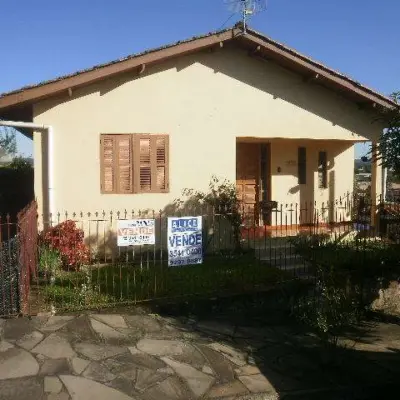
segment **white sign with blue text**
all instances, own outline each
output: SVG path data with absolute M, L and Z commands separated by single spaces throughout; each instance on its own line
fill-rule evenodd
M 117 242 L 118 246 L 132 246 L 151 245 L 155 244 L 155 219 L 134 219 L 132 220 L 118 220 L 117 225 Z
M 202 217 L 184 217 L 180 218 L 174 217 L 170 217 L 168 220 L 168 254 L 169 266 L 179 266 L 195 264 L 201 264 L 203 260 L 202 241 Z

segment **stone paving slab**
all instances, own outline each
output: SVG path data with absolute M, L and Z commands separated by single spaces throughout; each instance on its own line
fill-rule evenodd
M 214 382 L 215 378 L 204 373 L 198 370 L 187 364 L 180 363 L 166 357 L 164 357 L 161 359 L 177 373 L 187 384 L 196 397 L 200 397 L 204 395 L 209 389 Z
M 191 345 L 177 340 L 168 340 L 146 339 L 142 339 L 137 343 L 136 347 L 141 351 L 149 354 L 155 356 L 179 356 L 183 355 L 188 352 L 194 351 Z
M 232 327 L 229 323 L 207 321 L 202 323 L 188 319 L 184 321 L 158 317 L 153 315 L 83 314 L 75 316 L 45 316 L 29 319 L 24 318 L 0 320 L 0 332 L 4 336 L 0 343 L 0 400 L 76 400 L 92 398 L 98 400 L 194 400 L 198 399 L 245 400 L 270 399 L 277 398 L 279 392 L 295 400 L 298 392 L 304 397 L 322 388 L 329 390 L 340 385 L 361 384 L 366 375 L 381 382 L 386 380 L 395 382 L 400 371 L 399 364 L 400 344 L 398 327 L 381 326 L 362 343 L 354 340 L 353 347 L 362 358 L 350 358 L 338 368 L 321 367 L 318 357 L 321 350 L 315 340 L 309 336 L 304 338 L 304 348 L 300 352 L 301 334 L 296 331 L 291 335 L 283 326 L 263 328 Z
M 249 392 L 247 388 L 240 382 L 236 380 L 226 384 L 216 385 L 212 388 L 208 394 L 208 397 L 211 399 L 227 397 L 236 396 L 246 394 Z
M 47 393 L 53 393 L 57 394 L 60 393 L 63 387 L 62 383 L 61 382 L 58 377 L 45 377 L 44 380 L 44 391 Z
M 95 314 L 91 316 L 92 318 L 115 329 L 122 328 L 128 328 L 127 324 L 123 317 L 120 315 L 109 315 L 99 314 Z
M 72 368 L 71 364 L 68 360 L 67 358 L 62 358 L 60 359 L 48 359 L 44 360 L 41 366 L 40 370 L 39 375 L 44 376 L 52 376 L 62 374 L 68 374 L 72 373 Z
M 42 321 L 40 320 L 24 318 L 17 318 L 13 319 L 5 320 L 3 331 L 3 339 L 7 341 L 15 343 L 17 341 L 21 339 L 26 335 L 32 333 Z
M 23 378 L 7 380 L 0 380 L 0 400 L 47 400 L 44 392 L 42 383 L 40 379 L 36 377 L 25 377 Z
M 90 318 L 91 325 L 94 331 L 101 337 L 105 339 L 113 339 L 120 340 L 125 339 L 125 335 L 121 333 L 115 329 L 106 324 L 102 322 L 100 322 L 96 319 L 92 318 Z
M 71 396 L 73 400 L 85 400 L 89 399 L 104 400 L 132 400 L 133 398 L 121 392 L 86 378 L 79 377 L 68 375 L 61 375 L 60 378 L 66 387 Z
M 72 342 L 100 342 L 99 338 L 95 331 L 92 329 L 91 324 L 89 320 L 85 314 L 74 319 L 67 324 L 62 327 L 59 331 L 64 333 L 70 338 Z
M 82 342 L 75 345 L 75 350 L 87 358 L 93 360 L 97 361 L 101 360 L 117 355 L 127 352 L 127 348 L 119 346 L 101 345 L 86 342 Z
M 77 357 L 75 357 L 71 359 L 71 365 L 74 373 L 77 375 L 81 374 L 86 368 L 89 365 L 90 361 Z
M 103 383 L 111 381 L 117 377 L 117 376 L 110 371 L 106 366 L 97 362 L 92 362 L 84 371 L 82 375 L 84 377 L 88 379 L 94 380 L 98 382 L 102 382 Z
M 37 375 L 39 371 L 39 365 L 35 358 L 28 352 L 22 349 L 14 347 L 0 353 L 0 380 L 12 379 L 17 378 Z
M 69 342 L 66 338 L 53 333 L 51 334 L 45 339 L 37 346 L 32 349 L 32 353 L 41 354 L 49 358 L 55 359 L 64 358 L 73 358 L 76 354 Z
M 126 316 L 125 319 L 130 328 L 139 332 L 146 333 L 158 332 L 161 331 L 162 327 L 159 321 L 153 317 L 147 316 L 142 316 L 134 315 L 132 316 Z
M 69 400 L 71 399 L 69 395 L 65 392 L 62 392 L 58 393 L 49 393 L 47 396 L 46 400 Z
M 150 387 L 157 383 L 161 382 L 169 377 L 169 375 L 167 374 L 160 373 L 159 371 L 155 371 L 147 369 L 139 369 L 136 371 L 135 388 L 136 389 L 142 392 L 143 392 Z
M 25 335 L 15 343 L 26 350 L 32 350 L 35 346 L 41 342 L 44 337 L 44 336 L 41 332 L 37 331 L 33 331 L 32 333 L 29 333 Z
M 159 399 L 168 400 L 188 400 L 192 397 L 188 392 L 182 385 L 182 384 L 178 378 L 174 376 L 172 376 L 153 386 L 144 393 L 142 397 L 145 400 L 161 400 Z
M 71 316 L 51 316 L 47 321 L 40 329 L 43 332 L 54 332 L 60 329 L 73 319 L 75 318 Z
M 16 347 L 13 344 L 5 341 L 1 341 L 0 344 L 0 353 L 4 352 L 10 349 Z

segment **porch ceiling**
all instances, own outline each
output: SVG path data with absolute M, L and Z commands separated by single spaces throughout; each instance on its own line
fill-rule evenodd
M 316 143 L 321 142 L 325 142 L 329 141 L 336 142 L 344 142 L 363 143 L 371 141 L 366 138 L 342 139 L 335 139 L 329 138 L 325 139 L 317 138 L 319 139 L 309 138 L 298 138 L 276 137 L 270 137 L 266 138 L 260 137 L 237 137 L 236 140 L 237 143 L 268 143 L 285 141 L 308 142 L 312 141 Z

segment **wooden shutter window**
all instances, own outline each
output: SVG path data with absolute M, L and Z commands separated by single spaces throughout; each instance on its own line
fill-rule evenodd
M 306 148 L 304 147 L 299 147 L 298 150 L 298 184 L 306 184 L 307 167 L 306 166 Z
M 319 152 L 318 161 L 318 184 L 319 188 L 323 188 L 321 189 L 327 188 L 327 152 L 325 151 L 321 151 Z
M 112 134 L 108 135 L 101 134 L 100 138 L 101 160 L 101 192 L 105 194 L 150 193 L 161 193 L 169 191 L 169 135 Z
M 160 136 L 156 138 L 155 142 L 156 152 L 156 189 L 159 191 L 165 191 L 168 189 L 168 185 L 167 178 L 168 180 L 167 165 L 168 141 L 168 136 Z
M 132 162 L 132 139 L 130 135 L 117 135 L 117 174 L 116 172 L 117 180 L 117 193 L 133 193 L 133 185 Z
M 113 137 L 107 136 L 104 135 L 101 140 L 101 191 L 104 193 L 113 193 L 116 191 L 115 184 L 115 176 L 114 172 L 115 168 L 115 141 Z
M 136 186 L 135 187 L 135 192 L 140 193 L 162 193 L 169 191 L 169 171 L 168 167 L 169 143 L 169 139 L 168 135 L 139 135 L 134 135 L 134 169 Z
M 140 164 L 139 169 L 139 178 L 140 192 L 147 192 L 151 191 L 152 186 L 151 167 L 151 147 L 150 138 L 146 138 L 140 137 L 139 140 L 139 153 L 140 161 L 139 159 Z

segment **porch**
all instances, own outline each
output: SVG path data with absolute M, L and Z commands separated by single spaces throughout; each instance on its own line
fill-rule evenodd
M 299 226 L 316 226 L 329 228 L 333 225 L 343 224 L 351 220 L 354 180 L 354 145 L 357 141 L 347 140 L 280 139 L 236 138 L 236 186 L 246 227 L 259 227 L 264 232 L 281 231 L 280 227 L 298 232 Z M 383 193 L 384 183 L 381 166 L 373 162 L 371 198 L 377 200 Z

